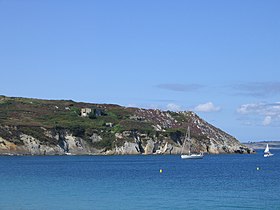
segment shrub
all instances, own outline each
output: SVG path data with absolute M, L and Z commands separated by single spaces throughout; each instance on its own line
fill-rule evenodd
M 77 137 L 83 137 L 85 133 L 85 128 L 82 127 L 78 125 L 70 127 L 70 130 L 73 135 Z

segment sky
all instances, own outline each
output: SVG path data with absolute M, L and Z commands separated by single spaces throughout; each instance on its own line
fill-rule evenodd
M 274 0 L 152 0 L 59 0 L 0 0 L 0 95 L 22 97 L 49 99 L 71 99 L 75 101 L 116 104 L 137 107 L 176 111 L 193 111 L 208 122 L 232 135 L 242 142 L 268 140 L 280 140 L 280 0 Z

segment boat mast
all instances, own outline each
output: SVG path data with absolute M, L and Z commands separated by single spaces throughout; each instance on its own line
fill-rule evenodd
M 188 135 L 187 139 L 188 137 L 189 148 L 189 156 L 190 154 L 190 146 L 191 148 L 190 140 L 191 142 L 190 135 L 190 127 L 188 125 L 188 131 L 187 129 Z
M 181 152 L 181 156 L 183 154 L 186 141 L 187 137 L 187 133 L 186 132 L 185 136 L 182 147 Z
M 189 132 L 190 134 L 189 130 L 189 126 L 187 131 L 186 131 L 183 143 L 181 151 L 181 156 L 184 152 L 184 150 L 186 143 L 186 141 L 189 141 Z

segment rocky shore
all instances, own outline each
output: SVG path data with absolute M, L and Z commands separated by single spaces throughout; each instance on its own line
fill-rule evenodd
M 175 112 L 147 109 L 129 108 L 116 105 L 100 104 L 79 103 L 71 101 L 61 101 L 3 97 L 0 97 L 0 154 L 5 155 L 129 155 L 144 154 L 148 155 L 153 154 L 180 154 L 187 127 L 191 128 L 191 150 L 194 152 L 202 152 L 212 154 L 234 153 L 243 154 L 247 154 L 254 153 L 254 150 L 240 143 L 237 139 L 208 123 L 193 112 Z

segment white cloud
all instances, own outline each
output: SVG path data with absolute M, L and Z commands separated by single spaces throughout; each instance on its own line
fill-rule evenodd
M 276 103 L 258 103 L 244 104 L 240 106 L 237 110 L 237 114 L 238 113 L 244 116 L 248 116 L 246 120 L 251 117 L 251 121 L 253 121 L 257 123 L 258 124 L 263 123 L 261 124 L 265 126 L 270 125 L 273 123 L 280 123 L 280 103 L 278 102 L 274 102 Z
M 155 104 L 148 104 L 146 105 L 142 108 L 151 109 L 161 109 L 161 107 L 159 105 Z
M 132 103 L 133 104 L 129 104 L 125 106 L 127 107 L 137 107 L 137 105 Z
M 272 122 L 272 117 L 270 116 L 266 116 L 264 119 L 262 124 L 265 126 L 270 125 Z
M 174 111 L 180 111 L 181 107 L 180 106 L 173 103 L 169 103 L 167 106 L 167 110 Z
M 248 114 L 254 112 L 255 112 L 260 109 L 258 108 L 263 105 L 259 104 L 243 104 L 245 105 L 241 105 L 237 110 L 238 113 L 243 114 Z
M 275 116 L 280 115 L 280 103 L 278 102 L 274 103 L 259 103 L 245 104 L 240 106 L 237 110 L 238 113 L 243 114 L 257 114 L 265 116 Z
M 204 104 L 201 104 L 197 105 L 194 109 L 194 111 L 201 112 L 215 112 L 220 110 L 221 109 L 220 107 L 216 107 L 212 102 L 208 102 Z

